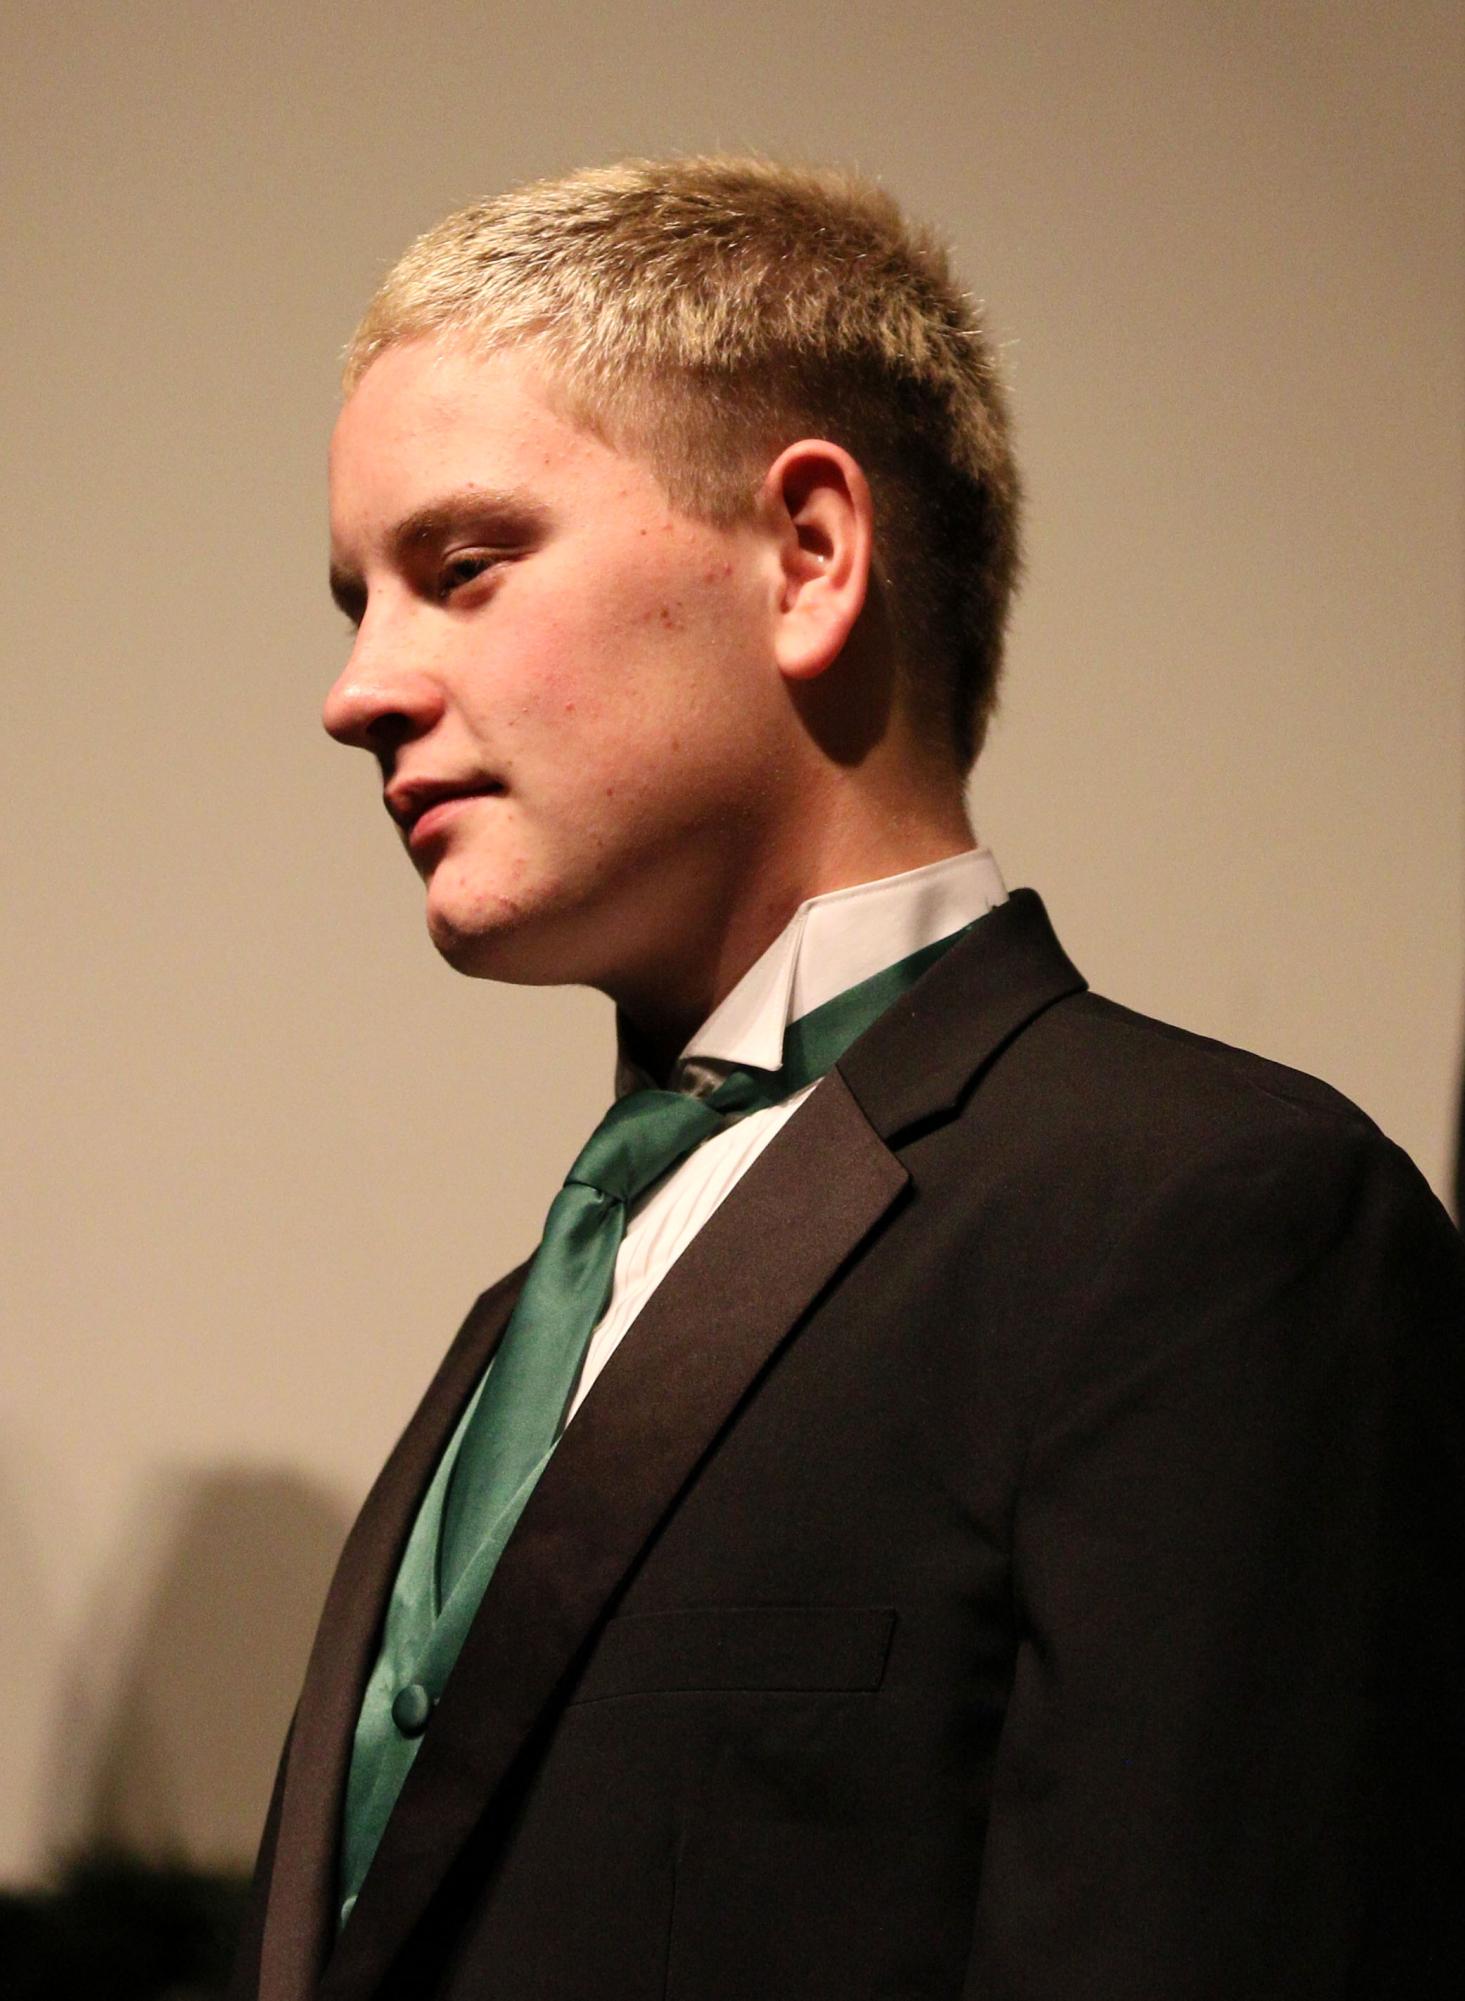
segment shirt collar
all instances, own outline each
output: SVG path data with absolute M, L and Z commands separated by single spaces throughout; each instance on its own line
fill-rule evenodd
M 953 934 L 1007 899 L 1006 887 L 990 850 L 977 847 L 914 870 L 825 893 L 801 903 L 788 924 L 688 1041 L 673 1068 L 670 1087 L 702 1096 L 731 1068 L 779 1069 L 786 1027 L 829 999 L 927 945 Z M 617 1068 L 618 1096 L 649 1081 L 621 1050 Z

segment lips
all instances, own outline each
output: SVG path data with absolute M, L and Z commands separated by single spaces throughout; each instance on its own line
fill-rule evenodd
M 458 809 L 471 800 L 501 795 L 505 789 L 498 780 L 475 779 L 467 781 L 436 781 L 422 780 L 391 785 L 387 790 L 385 801 L 388 811 L 402 830 L 409 846 L 447 825 Z

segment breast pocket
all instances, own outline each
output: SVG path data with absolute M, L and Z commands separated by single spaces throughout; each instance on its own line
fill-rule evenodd
M 894 1609 L 835 1606 L 707 1606 L 625 1616 L 608 1622 L 569 1698 L 572 1706 L 634 1694 L 757 1691 L 800 1693 L 875 1691 L 882 1683 L 896 1617 Z

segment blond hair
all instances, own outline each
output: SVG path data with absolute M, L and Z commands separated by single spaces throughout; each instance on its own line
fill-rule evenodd
M 419 336 L 461 336 L 487 349 L 531 340 L 541 348 L 582 418 L 614 443 L 645 455 L 675 505 L 724 524 L 750 515 L 770 457 L 798 436 L 821 435 L 851 451 L 869 476 L 876 511 L 876 554 L 917 726 L 968 766 L 980 748 L 996 698 L 1006 614 L 1018 567 L 1018 488 L 1003 392 L 977 306 L 954 280 L 946 252 L 878 187 L 844 171 L 721 156 L 628 161 L 526 185 L 457 211 L 417 240 L 389 273 L 347 347 L 343 381 L 348 392 L 382 349 Z

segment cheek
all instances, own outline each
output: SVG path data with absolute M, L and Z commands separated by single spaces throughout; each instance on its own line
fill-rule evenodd
M 652 788 L 652 767 L 667 762 L 684 768 L 699 760 L 699 745 L 712 760 L 726 759 L 728 747 L 716 748 L 729 729 L 747 729 L 757 713 L 758 639 L 753 591 L 724 549 L 666 535 L 652 562 L 634 534 L 618 560 L 549 575 L 494 637 L 499 669 L 487 685 L 498 689 L 486 714 L 506 751 L 549 757 L 565 776 L 585 784 L 588 805 L 603 798 L 626 808 L 635 794 Z
M 601 668 L 607 650 L 591 621 L 548 609 L 537 614 L 529 607 L 524 615 L 494 627 L 483 658 L 475 663 L 469 705 L 476 731 L 486 743 L 497 743 L 505 750 L 555 736 L 556 731 L 596 718 L 606 699 Z

